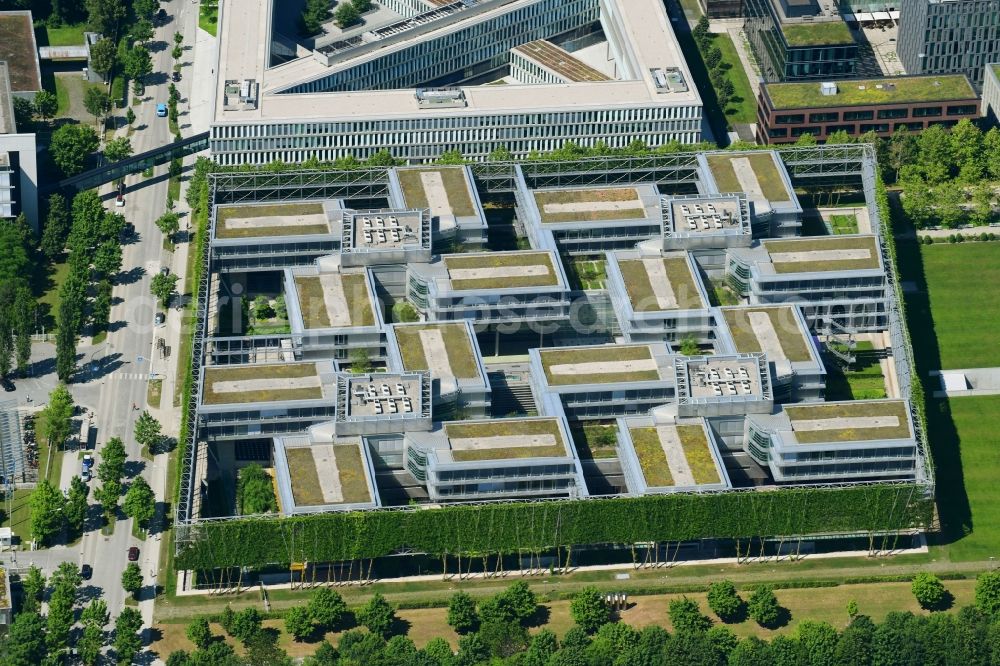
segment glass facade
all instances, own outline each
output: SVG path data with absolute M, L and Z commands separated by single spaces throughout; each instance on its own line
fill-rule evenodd
M 977 88 L 983 85 L 985 65 L 1000 59 L 1000 0 L 963 0 L 959 2 L 943 2 L 935 0 L 903 0 L 898 35 L 898 55 L 908 74 L 965 73 Z

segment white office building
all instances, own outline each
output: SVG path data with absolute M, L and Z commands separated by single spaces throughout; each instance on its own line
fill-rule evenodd
M 365 158 L 384 149 L 411 162 L 429 161 L 449 150 L 459 150 L 468 158 L 483 159 L 493 150 L 506 149 L 517 156 L 558 148 L 570 140 L 584 146 L 624 147 L 636 139 L 654 147 L 673 141 L 691 144 L 701 140 L 702 103 L 660 0 L 462 0 L 450 3 L 389 3 L 384 9 L 399 12 L 397 19 L 374 21 L 359 28 L 318 37 L 312 50 L 300 44 L 294 55 L 276 47 L 272 22 L 276 4 L 271 0 L 224 0 L 220 6 L 217 78 L 210 143 L 215 160 L 223 165 L 331 160 L 349 155 Z M 538 76 L 526 76 L 524 65 L 530 62 L 537 68 Z M 475 85 L 491 81 L 505 85 Z

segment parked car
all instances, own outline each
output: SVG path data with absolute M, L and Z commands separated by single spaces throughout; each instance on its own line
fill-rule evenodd
M 180 82 L 181 80 L 181 72 L 178 70 L 174 70 L 171 77 L 173 82 Z
M 167 117 L 167 104 L 161 103 L 156 105 L 156 115 L 159 117 Z
M 161 312 L 157 312 L 154 317 L 154 324 L 159 327 L 165 323 L 165 314 Z
M 125 197 L 120 194 L 116 196 L 115 202 L 115 206 L 118 207 L 124 207 L 125 205 Z
M 9 378 L 4 377 L 0 379 L 0 384 L 5 392 L 12 392 L 15 390 L 15 386 Z
M 83 482 L 87 483 L 91 480 L 92 476 L 89 467 L 83 465 L 80 473 L 80 477 Z
M 83 455 L 82 463 L 85 468 L 90 469 L 92 468 L 94 463 L 94 457 L 88 453 Z
M 128 549 L 128 561 L 132 562 L 136 562 L 139 558 L 140 551 L 138 547 L 133 546 Z
M 83 580 L 90 580 L 93 574 L 93 570 L 90 564 L 83 564 L 81 567 L 81 576 Z
M 170 270 L 168 266 L 164 266 L 160 268 L 160 274 L 166 276 L 170 274 Z

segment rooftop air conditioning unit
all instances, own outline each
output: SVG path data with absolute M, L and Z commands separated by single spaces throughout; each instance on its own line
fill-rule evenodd
M 832 96 L 837 94 L 838 92 L 837 84 L 834 82 L 821 82 L 820 85 L 820 94 L 827 96 Z

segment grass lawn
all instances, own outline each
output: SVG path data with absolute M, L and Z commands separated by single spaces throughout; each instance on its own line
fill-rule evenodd
M 649 427 L 632 428 L 628 431 L 647 486 L 654 487 L 669 487 L 675 484 L 669 469 L 657 428 Z
M 826 237 L 792 240 L 773 240 L 765 241 L 764 245 L 771 258 L 776 273 L 790 273 L 874 269 L 878 269 L 880 253 L 874 236 L 860 236 L 846 237 L 827 236 Z M 793 254 L 819 252 L 829 250 L 868 250 L 869 256 L 865 258 L 847 259 L 840 258 L 822 259 L 818 256 L 780 257 L 775 258 L 774 254 Z
M 29 502 L 32 490 L 28 489 L 19 489 L 13 491 L 9 516 L 7 512 L 6 497 L 2 505 L 3 517 L 2 527 L 10 527 L 16 536 L 20 538 L 22 549 L 31 539 L 31 512 Z
M 818 86 L 813 83 L 777 83 L 768 85 L 767 93 L 776 109 L 818 108 L 857 105 L 901 104 L 912 102 L 929 102 L 959 100 L 974 100 L 976 95 L 966 78 L 959 75 L 895 78 L 893 88 L 877 87 L 883 80 L 855 80 L 838 86 L 837 94 L 828 96 L 820 94 Z M 813 30 L 816 24 L 802 26 L 803 30 Z
M 56 316 L 61 300 L 59 295 L 60 287 L 67 277 L 69 272 L 69 265 L 66 261 L 51 265 L 51 271 L 48 266 L 40 263 L 33 278 L 33 287 L 39 307 L 39 324 L 44 327 L 47 332 L 53 332 L 56 325 Z
M 794 310 L 790 307 L 772 307 L 724 311 L 724 316 L 738 353 L 751 353 L 765 351 L 750 321 L 750 313 L 762 313 L 767 315 L 776 334 L 781 348 L 787 359 L 793 362 L 809 361 L 810 356 L 808 343 L 793 314 Z
M 733 167 L 732 160 L 742 158 L 747 159 L 764 195 L 769 201 L 782 202 L 790 200 L 788 192 L 770 153 L 724 153 L 708 154 L 707 159 L 712 175 L 720 192 L 727 193 L 744 191 Z
M 799 443 L 866 441 L 870 439 L 897 439 L 909 437 L 911 433 L 906 408 L 904 402 L 892 402 L 870 403 L 866 402 L 835 404 L 814 404 L 806 406 L 786 406 L 785 411 L 792 423 L 792 427 Z M 816 430 L 795 430 L 795 421 L 840 418 L 892 417 L 897 417 L 898 425 L 893 426 L 828 429 Z
M 710 305 L 717 307 L 724 306 L 739 305 L 742 301 L 739 295 L 734 292 L 723 280 L 709 280 L 706 285 L 710 302 Z
M 786 23 L 781 26 L 785 39 L 790 46 L 828 45 L 839 44 L 852 44 L 854 40 L 849 29 L 844 21 L 840 20 L 812 22 L 806 24 L 794 24 Z
M 728 33 L 712 33 L 711 44 L 720 49 L 722 56 L 721 65 L 725 70 L 724 76 L 732 83 L 734 92 L 725 110 L 726 119 L 730 123 L 757 123 L 757 104 L 748 78 L 735 46 Z
M 453 167 L 415 168 L 397 169 L 399 182 L 405 202 L 408 207 L 421 208 L 429 208 L 428 197 L 423 184 L 422 173 L 439 173 L 441 178 L 451 212 L 456 217 L 476 216 L 476 210 L 469 191 L 470 184 L 467 180 L 464 167 Z
M 220 207 L 217 211 L 215 234 L 217 238 L 242 238 L 322 234 L 330 234 L 329 222 L 310 224 L 282 224 L 271 226 L 249 227 L 226 227 L 226 221 L 251 218 L 316 215 L 324 215 L 322 204 L 305 202 L 284 204 Z
M 268 402 L 278 400 L 296 400 L 319 399 L 323 397 L 322 387 L 318 385 L 287 388 L 282 387 L 282 380 L 317 377 L 317 370 L 315 364 L 311 363 L 281 365 L 261 365 L 249 367 L 209 367 L 204 370 L 205 377 L 203 399 L 206 404 L 229 404 L 259 402 Z M 274 380 L 274 387 L 234 391 L 215 391 L 215 383 L 226 382 L 251 381 L 260 379 Z
M 827 370 L 826 399 L 830 401 L 878 399 L 887 397 L 884 378 L 879 361 L 870 354 L 874 348 L 871 342 L 861 341 L 856 344 L 856 352 L 860 352 L 851 369 L 842 368 L 838 362 L 832 360 L 825 363 Z
M 702 16 L 703 14 L 701 7 L 698 0 L 680 0 L 680 3 L 685 15 L 688 20 L 696 20 Z
M 420 332 L 426 330 L 439 330 L 447 353 L 448 364 L 453 375 L 458 378 L 477 378 L 478 368 L 470 339 L 463 324 L 412 326 L 401 326 L 394 329 L 399 346 L 404 368 L 409 371 L 430 370 L 421 339 Z
M 542 223 L 564 223 L 564 222 L 641 219 L 647 217 L 636 188 L 602 188 L 600 189 L 569 189 L 545 191 L 535 191 L 534 196 Z M 582 205 L 583 210 L 546 212 L 546 205 L 600 203 L 605 202 L 629 203 L 630 207 L 617 210 L 588 210 Z
M 309 447 L 286 448 L 285 453 L 290 474 L 292 494 L 296 505 L 305 506 L 319 505 L 324 503 L 323 495 L 312 451 Z
M 343 498 L 344 503 L 354 503 L 369 502 L 371 499 L 364 471 L 364 466 L 360 449 L 355 445 L 335 446 L 334 448 Z
M 537 274 L 511 275 L 500 277 L 484 274 L 480 277 L 464 277 L 471 274 L 464 274 L 460 279 L 450 276 L 452 289 L 457 291 L 469 290 L 546 286 L 558 284 L 558 276 L 549 254 L 541 252 L 530 252 L 515 254 L 478 254 L 465 256 L 457 255 L 447 256 L 444 261 L 449 274 L 457 270 L 476 270 L 543 266 L 547 268 L 546 272 Z
M 172 176 L 168 182 L 168 195 L 175 203 L 180 199 L 181 181 L 179 176 Z
M 581 458 L 593 459 L 617 457 L 617 428 L 614 423 L 588 422 L 583 423 L 577 422 L 572 426 L 571 434 L 579 454 Z
M 50 27 L 43 24 L 36 28 L 36 36 L 39 46 L 45 45 L 52 46 L 80 46 L 84 45 L 84 31 L 86 27 L 84 23 L 73 25 L 67 25 L 57 28 Z
M 950 244 L 938 243 L 921 247 L 920 251 L 933 319 L 932 326 L 936 335 L 941 369 L 975 368 L 1000 366 L 1000 345 L 996 344 L 997 339 L 997 323 L 1000 319 L 1000 300 L 994 287 L 1000 282 L 1000 243 L 980 243 Z M 983 343 L 993 339 L 992 345 Z
M 843 214 L 839 215 L 831 215 L 830 222 L 834 234 L 857 234 L 859 230 L 857 219 L 855 215 L 850 215 Z
M 198 24 L 200 28 L 213 36 L 217 34 L 218 11 L 217 7 L 210 7 L 202 3 L 199 9 L 199 19 Z
M 633 308 L 635 312 L 657 311 L 661 310 L 653 289 L 651 280 L 643 260 L 619 260 L 619 268 Z M 677 309 L 681 310 L 702 308 L 706 306 L 701 297 L 686 259 L 682 257 L 667 257 L 662 260 L 669 285 L 677 303 Z
M 153 379 L 148 381 L 147 390 L 147 402 L 149 406 L 159 409 L 162 396 L 162 389 L 163 379 Z
M 684 454 L 696 483 L 700 484 L 719 483 L 720 479 L 710 452 L 707 440 L 703 429 L 699 426 L 689 426 L 677 426 L 677 431 Z
M 553 373 L 552 368 L 558 365 L 575 365 L 591 363 L 614 363 L 630 361 L 649 361 L 653 359 L 649 347 L 640 345 L 627 346 L 615 345 L 608 345 L 579 349 L 548 349 L 540 352 L 541 361 L 548 384 L 552 386 L 595 383 L 600 384 L 636 381 L 654 381 L 660 379 L 659 371 L 654 369 L 627 370 L 629 369 L 611 370 L 594 374 L 576 373 L 572 371 Z
M 486 423 L 471 423 L 449 424 L 446 428 L 446 433 L 449 439 L 485 439 L 493 437 L 552 435 L 557 440 L 555 445 L 500 447 L 451 450 L 451 457 L 457 462 L 519 458 L 566 456 L 563 438 L 557 421 L 553 419 L 525 420 L 517 419 L 502 419 Z
M 600 290 L 606 288 L 606 262 L 602 260 L 594 260 L 577 257 L 570 257 L 566 263 L 567 275 L 572 289 L 585 290 Z

